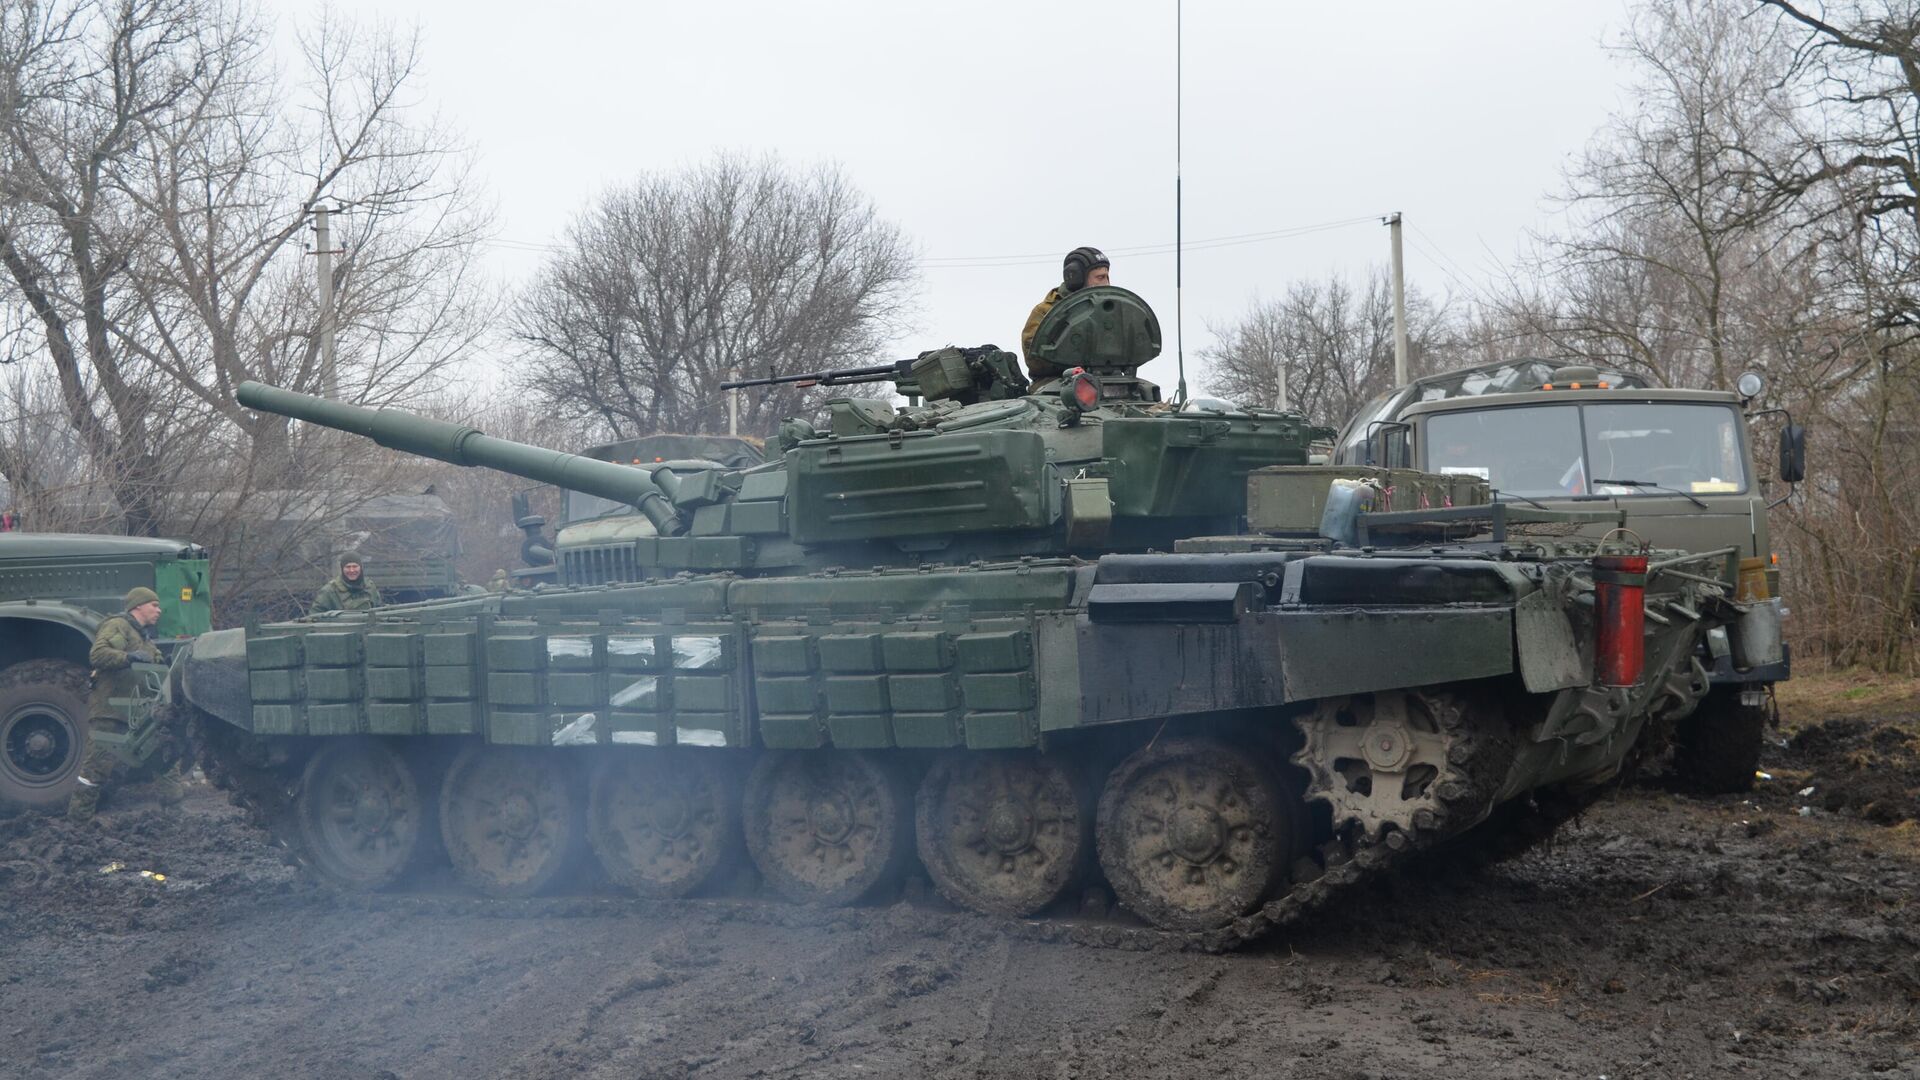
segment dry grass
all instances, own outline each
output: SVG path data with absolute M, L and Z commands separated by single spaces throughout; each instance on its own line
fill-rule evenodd
M 1920 714 L 1920 679 L 1856 669 L 1819 671 L 1802 668 L 1789 681 L 1776 685 L 1776 695 L 1781 709 L 1783 725 L 1790 733 L 1807 724 L 1836 716 L 1882 716 L 1898 714 Z

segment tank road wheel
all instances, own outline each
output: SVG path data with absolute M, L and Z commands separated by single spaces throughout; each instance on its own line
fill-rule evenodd
M 374 890 L 393 884 L 410 865 L 422 834 L 425 812 L 411 768 L 388 744 L 370 739 L 331 740 L 308 760 L 294 803 L 295 818 L 307 860 L 318 876 L 332 884 L 348 888 Z
M 941 757 L 921 783 L 916 800 L 916 836 L 920 858 L 942 894 L 963 907 L 982 912 L 1019 917 L 1035 914 L 1059 898 L 1073 882 L 1088 850 L 1088 824 L 1074 776 L 1055 761 L 1031 753 L 999 754 L 958 752 Z
M 840 905 L 854 902 L 901 872 L 910 852 L 910 799 L 906 785 L 890 762 L 871 754 L 843 751 L 766 753 L 757 763 L 747 779 L 742 818 L 749 853 L 764 877 L 781 895 L 801 903 Z
M 1297 720 L 1306 742 L 1293 760 L 1310 774 L 1306 797 L 1330 804 L 1335 830 L 1357 825 L 1364 837 L 1378 837 L 1393 828 L 1408 833 L 1440 827 L 1443 822 L 1470 824 L 1484 815 L 1496 784 L 1480 783 L 1475 771 L 1488 774 L 1497 764 L 1491 751 L 1468 725 L 1469 703 L 1462 695 L 1443 691 L 1384 691 L 1326 700 Z
M 645 750 L 613 754 L 596 767 L 589 787 L 587 833 L 593 851 L 611 879 L 647 897 L 682 897 L 696 890 L 719 869 L 736 846 L 738 802 L 724 762 L 711 751 Z
M 37 660 L 15 664 L 0 672 L 0 807 L 18 806 L 42 810 L 64 808 L 74 785 L 88 746 L 87 715 L 88 678 L 85 669 L 61 660 Z
M 1129 756 L 1109 777 L 1099 803 L 1097 831 L 1099 861 L 1120 903 L 1155 926 L 1185 930 L 1215 928 L 1251 911 L 1282 877 L 1293 827 L 1275 764 L 1256 751 L 1208 738 L 1176 738 L 1159 741 Z
M 455 757 L 442 783 L 440 806 L 442 836 L 452 865 L 461 879 L 487 896 L 522 897 L 537 894 L 554 881 L 575 854 L 583 830 L 565 757 L 552 751 L 477 745 L 468 745 Z

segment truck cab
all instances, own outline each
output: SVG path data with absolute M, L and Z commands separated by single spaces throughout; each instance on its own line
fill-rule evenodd
M 85 753 L 89 683 L 88 652 L 101 621 L 122 611 L 125 592 L 138 585 L 154 589 L 162 601 L 162 616 L 154 631 L 163 649 L 211 629 L 208 558 L 204 548 L 179 540 L 75 534 L 0 533 L 0 809 L 63 807 Z
M 1767 512 L 1802 468 L 1787 452 L 1771 475 L 1757 465 L 1747 407 L 1748 396 L 1731 391 L 1658 387 L 1639 376 L 1587 366 L 1571 367 L 1540 360 L 1522 360 L 1446 372 L 1390 389 L 1367 404 L 1342 430 L 1334 450 L 1336 465 L 1406 467 L 1447 475 L 1468 475 L 1487 480 L 1494 500 L 1552 509 L 1605 509 L 1623 512 L 1627 528 L 1651 546 L 1698 552 L 1731 548 L 1722 575 L 1745 595 L 1779 596 L 1778 562 L 1772 551 Z M 1701 709 L 1742 711 L 1753 736 L 1737 739 L 1755 755 L 1770 684 L 1790 677 L 1789 660 L 1740 669 L 1724 651 L 1703 659 L 1716 690 Z M 1724 780 L 1709 787 L 1740 788 L 1751 780 L 1751 768 L 1721 764 Z

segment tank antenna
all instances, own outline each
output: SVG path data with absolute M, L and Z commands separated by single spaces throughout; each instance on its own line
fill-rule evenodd
M 1178 374 L 1176 404 L 1185 404 L 1188 394 L 1184 370 L 1182 225 L 1183 82 L 1183 0 L 1176 0 L 1176 304 L 1176 351 Z

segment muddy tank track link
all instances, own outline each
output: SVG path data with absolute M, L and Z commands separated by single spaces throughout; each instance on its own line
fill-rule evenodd
M 1511 742 L 1500 733 L 1477 732 L 1465 722 L 1467 709 L 1437 708 L 1454 740 L 1447 750 L 1457 772 L 1438 807 L 1423 807 L 1406 828 L 1370 833 L 1354 827 L 1336 828 L 1328 839 L 1294 855 L 1293 866 L 1317 865 L 1318 872 L 1225 926 L 1185 931 L 1079 918 L 1053 919 L 1011 918 L 973 912 L 915 912 L 913 918 L 955 926 L 990 928 L 1019 940 L 1131 951 L 1230 952 L 1302 921 L 1328 905 L 1404 868 L 1414 867 L 1444 840 L 1446 866 L 1484 866 L 1516 855 L 1541 842 L 1612 788 L 1608 783 L 1575 794 L 1557 789 L 1490 808 L 1491 776 L 1506 767 L 1502 757 Z M 854 925 L 891 916 L 892 908 L 832 907 L 730 897 L 690 898 L 603 895 L 505 898 L 396 892 L 360 892 L 326 884 L 314 868 L 292 810 L 300 762 L 270 762 L 270 752 L 229 726 L 200 712 L 189 725 L 205 774 L 286 850 L 289 862 L 308 870 L 333 902 L 355 910 L 431 913 L 444 916 L 518 918 L 595 918 L 706 913 L 716 920 L 769 925 Z M 1478 822 L 1471 844 L 1451 839 Z

